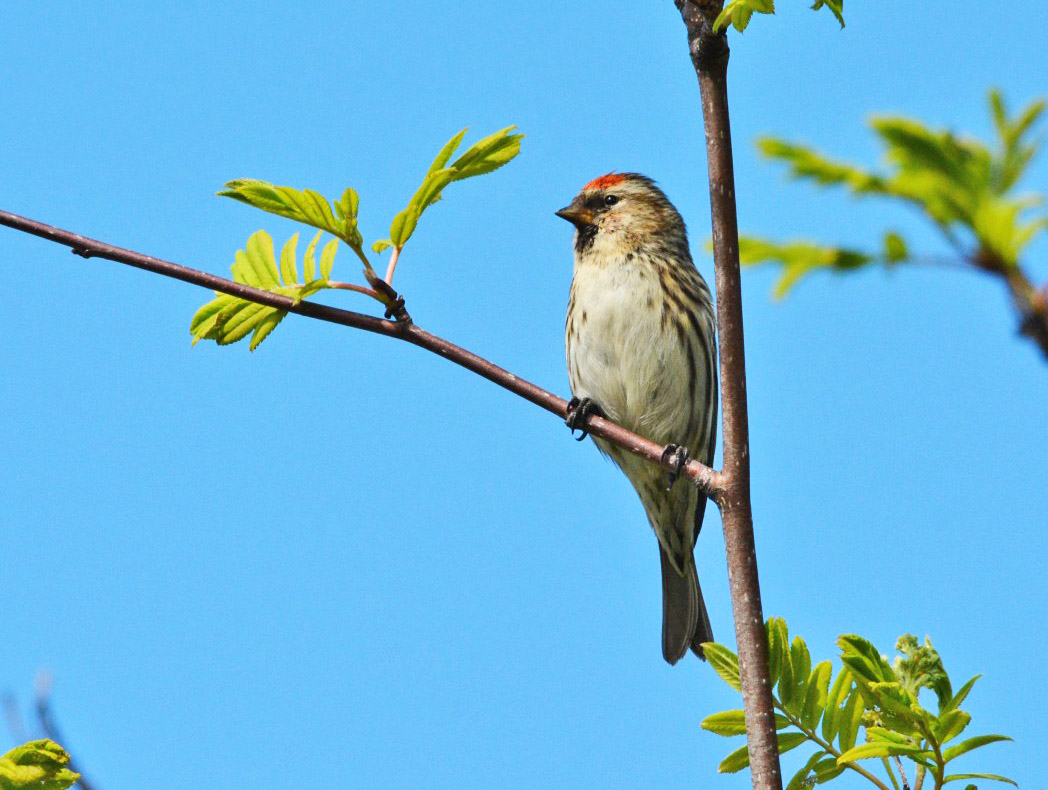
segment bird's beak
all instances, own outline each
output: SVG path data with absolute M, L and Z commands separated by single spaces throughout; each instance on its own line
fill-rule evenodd
M 555 212 L 556 215 L 572 223 L 578 228 L 593 224 L 594 214 L 590 209 L 583 207 L 574 207 L 574 205 L 570 205 Z

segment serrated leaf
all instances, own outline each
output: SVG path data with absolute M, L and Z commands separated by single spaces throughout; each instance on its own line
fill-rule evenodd
M 298 283 L 297 262 L 297 243 L 300 236 L 296 231 L 288 240 L 282 249 L 280 263 L 280 276 L 283 283 L 290 284 Z
M 744 714 L 743 710 L 730 710 L 710 715 L 703 720 L 700 726 L 706 730 L 722 736 L 729 736 L 745 734 L 746 730 Z
M 356 213 L 359 199 L 354 190 L 347 189 L 338 203 L 338 220 L 327 199 L 315 191 L 274 185 L 264 181 L 253 179 L 237 179 L 227 183 L 224 190 L 217 194 L 235 199 L 265 211 L 310 225 L 344 240 L 351 248 L 360 251 L 361 239 L 356 227 Z
M 303 281 L 310 282 L 316 279 L 315 249 L 320 238 L 323 232 L 318 232 L 307 246 L 303 259 Z
M 748 746 L 744 746 L 729 754 L 718 766 L 718 773 L 735 773 L 749 766 Z M 802 733 L 777 733 L 777 746 L 780 754 L 787 752 L 805 742 L 808 738 Z
M 81 776 L 65 767 L 71 762 L 68 753 L 55 742 L 47 739 L 42 739 L 29 742 L 10 751 L 0 757 L 0 786 L 5 790 L 64 790 L 74 784 Z
M 893 756 L 895 755 L 920 757 L 926 759 L 933 759 L 934 755 L 929 751 L 913 745 L 896 744 L 883 741 L 861 744 L 845 751 L 836 759 L 839 766 L 865 758 Z
M 800 716 L 804 704 L 811 667 L 810 653 L 804 640 L 799 636 L 794 636 L 790 649 L 790 662 L 793 678 L 793 686 L 789 695 L 790 703 L 783 702 L 791 713 Z
M 822 759 L 826 752 L 821 750 L 814 753 L 808 760 L 802 768 L 797 771 L 786 787 L 786 790 L 806 790 L 808 785 L 807 781 L 812 773 L 815 765 Z
M 966 682 L 948 704 L 943 708 L 941 712 L 945 712 L 959 708 L 960 704 L 964 701 L 981 675 L 976 675 Z
M 745 768 L 749 765 L 749 760 L 748 747 L 744 746 L 732 752 L 722 760 L 717 769 L 719 773 L 735 773 Z
M 235 279 L 274 294 L 291 298 L 296 305 L 304 298 L 323 289 L 331 287 L 328 277 L 338 245 L 338 239 L 332 239 L 326 244 L 321 257 L 322 277 L 316 278 L 315 248 L 322 233 L 318 233 L 308 245 L 304 258 L 304 274 L 311 279 L 307 282 L 297 282 L 297 267 L 295 256 L 298 233 L 283 246 L 279 268 L 273 254 L 272 239 L 261 230 L 249 239 L 245 250 L 238 251 L 233 269 Z M 287 310 L 216 292 L 216 298 L 198 309 L 191 320 L 190 328 L 194 344 L 203 339 L 213 340 L 220 345 L 235 343 L 251 334 L 250 350 L 255 350 L 258 346 L 286 316 Z
M 269 308 L 267 312 L 257 321 L 255 327 L 249 347 L 249 351 L 254 351 L 282 320 L 287 315 L 286 311 L 275 309 L 277 308 Z
M 714 21 L 714 31 L 719 32 L 730 22 L 738 32 L 743 32 L 747 26 L 753 13 L 774 14 L 774 5 L 772 0 L 733 0 L 727 3 Z
M 506 164 L 519 154 L 521 141 L 525 135 L 511 133 L 517 126 L 509 126 L 478 141 L 452 163 L 451 168 L 455 171 L 454 180 L 456 181 L 492 172 Z
M 827 695 L 822 726 L 822 732 L 824 739 L 831 744 L 837 736 L 842 707 L 846 701 L 853 683 L 851 675 L 847 668 L 842 668 L 838 673 L 833 685 Z
M 787 649 L 788 641 L 788 630 L 785 621 L 781 618 L 770 618 L 766 623 L 766 635 L 768 642 L 769 668 L 769 683 L 773 689 L 780 676 L 784 653 Z
M 807 688 L 801 711 L 801 718 L 806 729 L 815 729 L 825 709 L 829 687 L 829 682 L 832 671 L 832 665 L 828 660 L 818 664 L 812 671 L 807 684 Z
M 975 749 L 992 743 L 1004 741 L 1011 741 L 1011 738 L 1003 735 L 985 735 L 970 738 L 958 744 L 943 751 L 943 758 L 944 762 L 948 762 L 962 755 Z
M 971 715 L 963 711 L 954 709 L 946 712 L 940 715 L 933 729 L 936 738 L 940 744 L 945 743 L 956 737 L 967 727 L 971 720 Z
M 777 740 L 778 750 L 780 754 L 790 751 L 808 740 L 808 736 L 803 733 L 797 732 L 777 733 Z
M 944 784 L 953 781 L 972 779 L 986 779 L 1010 784 L 1014 786 L 1018 787 L 1017 783 L 1009 778 L 997 775 L 987 774 L 965 774 L 951 775 L 944 777 Z
M 838 766 L 836 758 L 830 757 L 817 762 L 813 768 L 816 784 L 822 784 L 835 778 L 845 771 L 847 766 Z
M 812 10 L 818 10 L 824 6 L 830 9 L 836 18 L 841 28 L 845 28 L 845 21 L 843 17 L 843 0 L 815 0 L 814 4 L 811 6 Z
M 781 660 L 778 685 L 778 698 L 785 709 L 790 710 L 793 705 L 793 700 L 792 696 L 795 688 L 795 679 L 793 667 L 791 661 L 791 652 L 788 646 L 784 644 L 781 653 Z
M 859 727 L 865 707 L 862 695 L 856 687 L 850 694 L 838 718 L 838 743 L 843 753 L 855 745 Z
M 726 683 L 734 689 L 741 692 L 741 682 L 739 672 L 738 656 L 725 646 L 715 643 L 706 643 L 705 648 L 705 655 L 709 664 Z
M 837 639 L 837 644 L 841 651 L 842 662 L 850 669 L 856 679 L 864 679 L 870 682 L 896 681 L 894 671 L 869 641 L 856 635 L 842 635 Z
M 427 176 L 434 172 L 445 168 L 450 158 L 461 143 L 470 127 L 466 127 L 450 139 L 442 148 L 434 160 L 427 172 Z
M 333 265 L 334 260 L 338 247 L 338 239 L 331 239 L 325 246 L 321 254 L 320 267 L 320 274 L 322 279 L 329 279 Z

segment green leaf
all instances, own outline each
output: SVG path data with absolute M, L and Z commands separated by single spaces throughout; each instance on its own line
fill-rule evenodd
M 434 172 L 445 168 L 452 155 L 461 143 L 468 131 L 468 127 L 466 127 L 450 139 L 442 148 L 434 160 L 426 174 L 427 176 Z
M 297 263 L 296 265 L 297 253 L 297 243 L 299 238 L 299 234 L 295 232 L 288 240 L 282 249 L 280 264 L 280 277 L 284 283 L 293 283 L 298 282 Z
M 846 770 L 846 766 L 839 766 L 834 756 L 818 761 L 813 768 L 816 784 L 822 784 L 835 778 Z
M 1011 741 L 1011 738 L 1003 735 L 986 735 L 970 738 L 954 746 L 947 749 L 943 752 L 943 758 L 944 762 L 949 762 L 961 755 L 986 745 L 997 742 L 1006 741 Z
M 741 692 L 741 682 L 739 674 L 738 656 L 725 646 L 715 643 L 706 643 L 705 648 L 705 655 L 709 664 L 726 683 L 734 689 Z
M 249 347 L 249 351 L 254 351 L 269 334 L 283 319 L 287 315 L 286 311 L 282 311 L 275 308 L 269 308 L 267 313 L 257 322 Z
M 744 236 L 739 239 L 740 262 L 748 267 L 772 262 L 781 265 L 783 273 L 773 292 L 776 298 L 783 298 L 801 278 L 817 270 L 824 270 L 838 272 L 852 271 L 875 261 L 874 257 L 858 251 L 841 248 L 824 247 L 807 241 L 794 241 L 784 244 L 780 244 L 757 238 Z
M 739 32 L 743 32 L 747 26 L 753 13 L 774 14 L 773 0 L 732 0 L 726 4 L 715 20 L 714 25 L 714 31 L 719 32 L 730 22 Z
M 383 239 L 377 241 L 372 244 L 372 248 L 375 253 L 380 253 L 389 248 L 393 246 L 392 241 L 388 239 Z
M 822 725 L 822 733 L 824 738 L 828 743 L 832 743 L 837 735 L 842 708 L 846 701 L 853 684 L 851 675 L 847 668 L 842 668 L 839 672 L 832 687 L 827 695 L 825 706 L 825 712 Z
M 451 166 L 455 173 L 453 180 L 457 181 L 491 172 L 505 165 L 520 153 L 520 142 L 525 135 L 511 133 L 517 126 L 509 126 L 486 137 L 476 143 L 454 161 Z
M 717 769 L 719 773 L 735 773 L 745 768 L 749 765 L 749 761 L 748 746 L 743 746 L 729 754 L 719 765 Z
M 700 726 L 706 730 L 722 736 L 729 736 L 745 734 L 746 730 L 744 715 L 744 710 L 730 710 L 710 715 L 703 720 Z
M 815 765 L 822 759 L 826 752 L 820 750 L 811 755 L 809 759 L 802 768 L 797 771 L 786 787 L 786 790 L 806 790 L 808 785 L 807 781 L 812 773 Z
M 303 260 L 303 278 L 305 282 L 310 282 L 316 279 L 315 267 L 315 250 L 318 242 L 323 232 L 318 232 L 307 246 Z
M 896 681 L 895 674 L 891 667 L 880 655 L 874 646 L 867 640 L 856 635 L 842 635 L 837 639 L 837 644 L 841 651 L 842 662 L 850 669 L 856 679 L 864 679 L 870 682 L 891 681 Z
M 799 636 L 795 636 L 792 641 L 790 651 L 790 662 L 793 678 L 793 687 L 790 692 L 789 697 L 790 703 L 783 702 L 791 713 L 800 716 L 804 704 L 811 667 L 810 653 L 804 640 Z
M 843 17 L 843 0 L 815 0 L 814 4 L 810 7 L 814 10 L 818 10 L 824 6 L 830 9 L 836 18 L 841 28 L 845 28 L 845 21 Z
M 351 248 L 361 251 L 361 238 L 356 226 L 356 217 L 359 199 L 353 189 L 347 189 L 337 204 L 338 220 L 327 200 L 318 193 L 308 189 L 300 190 L 289 187 L 277 186 L 257 179 L 236 179 L 225 184 L 226 189 L 216 194 L 235 199 L 268 212 L 310 225 L 344 240 Z
M 788 628 L 783 618 L 770 618 L 766 623 L 766 635 L 768 642 L 769 664 L 770 683 L 773 689 L 780 676 L 785 655 L 788 661 Z
M 748 746 L 744 746 L 729 754 L 718 766 L 718 773 L 735 773 L 749 766 Z M 777 738 L 778 750 L 780 754 L 787 752 L 805 742 L 808 738 L 802 733 L 795 732 L 793 733 L 778 733 Z
M 808 736 L 800 732 L 777 733 L 778 750 L 780 754 L 790 751 L 808 740 Z
M 322 279 L 329 279 L 330 277 L 336 252 L 338 248 L 338 241 L 332 238 L 325 246 L 321 254 L 320 267 L 320 274 Z
M 960 704 L 964 701 L 981 675 L 976 675 L 966 682 L 948 704 L 940 711 L 944 713 L 959 708 Z
M 969 725 L 971 718 L 970 714 L 960 710 L 953 709 L 941 714 L 932 730 L 940 744 L 948 742 L 960 734 Z
M 890 264 L 898 263 L 906 260 L 909 256 L 908 248 L 905 241 L 898 233 L 892 232 L 887 232 L 884 236 L 884 251 L 883 253 L 885 261 Z
M 298 283 L 295 256 L 298 234 L 293 235 L 283 247 L 279 267 L 274 256 L 272 240 L 265 231 L 258 231 L 249 238 L 244 250 L 237 251 L 232 269 L 234 281 L 292 299 L 296 305 L 304 298 L 330 286 L 329 278 L 338 243 L 336 238 L 325 244 L 320 263 L 321 276 L 316 278 L 315 248 L 322 233 L 316 235 L 305 250 L 303 271 L 306 281 Z M 255 350 L 286 316 L 287 310 L 216 292 L 216 298 L 196 311 L 190 325 L 194 343 L 204 339 L 214 340 L 219 345 L 231 344 L 251 335 L 250 350 Z
M 818 664 L 812 671 L 808 681 L 807 688 L 801 711 L 801 717 L 806 729 L 815 729 L 825 709 L 828 694 L 829 682 L 832 671 L 832 665 L 828 660 Z
M 444 145 L 425 175 L 422 183 L 405 208 L 394 217 L 390 230 L 390 244 L 400 250 L 412 236 L 423 213 L 426 209 L 441 199 L 443 189 L 452 182 L 492 172 L 506 164 L 519 153 L 522 134 L 510 134 L 516 127 L 510 126 L 478 141 L 461 155 L 448 167 L 447 162 L 458 147 L 464 137 L 466 130 L 459 132 Z
M 873 757 L 883 757 L 896 755 L 905 756 L 914 756 L 932 760 L 935 756 L 929 751 L 914 745 L 893 744 L 881 741 L 882 742 L 867 743 L 853 747 L 843 752 L 837 759 L 837 763 L 841 765 L 858 760 Z
M 68 753 L 56 743 L 46 738 L 29 742 L 10 751 L 0 757 L 0 790 L 64 790 L 74 784 L 81 776 L 65 767 L 71 762 Z
M 850 694 L 838 718 L 838 741 L 841 751 L 845 752 L 854 746 L 857 738 L 858 730 L 862 717 L 865 708 L 863 698 L 857 687 Z
M 944 776 L 944 784 L 953 781 L 972 779 L 986 779 L 1010 784 L 1014 786 L 1018 787 L 1017 783 L 1009 778 L 997 775 L 987 774 L 963 774 Z

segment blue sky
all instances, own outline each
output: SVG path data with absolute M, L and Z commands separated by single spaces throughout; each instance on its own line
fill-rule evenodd
M 55 673 L 54 706 L 69 744 L 103 790 L 197 787 L 749 787 L 748 775 L 715 776 L 716 763 L 736 744 L 698 729 L 704 715 L 737 705 L 732 693 L 700 662 L 662 663 L 657 548 L 626 479 L 548 414 L 413 346 L 291 317 L 256 351 L 189 344 L 188 320 L 209 293 L 0 229 L 0 258 L 7 284 L 0 397 L 2 686 L 26 698 L 38 669 Z M 466 124 L 479 136 L 514 123 L 527 135 L 521 157 L 496 174 L 450 187 L 405 250 L 396 279 L 418 323 L 554 391 L 567 393 L 561 334 L 571 267 L 570 228 L 553 215 L 587 179 L 616 168 L 655 176 L 688 220 L 699 268 L 713 278 L 702 244 L 710 227 L 699 101 L 679 19 L 670 1 L 546 3 L 58 3 L 43 1 L 0 8 L 0 207 L 142 252 L 223 274 L 250 233 L 264 227 L 282 241 L 293 225 L 213 195 L 225 180 L 250 176 L 335 194 L 358 188 L 365 237 L 381 238 L 441 143 Z M 766 614 L 783 616 L 826 659 L 838 633 L 861 632 L 886 652 L 900 633 L 930 634 L 957 680 L 984 674 L 969 700 L 973 733 L 1005 732 L 1018 740 L 973 754 L 960 768 L 1010 775 L 1032 789 L 1044 781 L 1043 611 L 1048 489 L 1048 365 L 1017 334 L 1005 294 L 995 282 L 942 269 L 814 278 L 783 303 L 770 300 L 771 273 L 744 275 L 755 515 Z M 1045 6 L 988 14 L 985 4 L 850 3 L 843 33 L 828 13 L 781 0 L 779 17 L 756 18 L 744 36 L 732 35 L 731 90 L 741 228 L 752 233 L 872 245 L 891 226 L 931 253 L 941 246 L 907 211 L 795 185 L 753 151 L 753 138 L 769 132 L 816 145 L 839 157 L 872 164 L 879 151 L 863 123 L 872 113 L 905 113 L 938 125 L 987 134 L 986 89 L 1000 85 L 1014 107 L 1046 93 Z M 717 637 L 733 641 L 719 517 L 711 508 L 699 546 L 699 568 Z M 1048 277 L 1044 238 L 1028 254 L 1038 280 Z M 1036 161 L 1026 186 L 1046 191 L 1048 157 Z M 347 293 L 330 303 L 368 311 L 368 302 Z M 343 250 L 334 271 L 349 279 L 357 269 Z

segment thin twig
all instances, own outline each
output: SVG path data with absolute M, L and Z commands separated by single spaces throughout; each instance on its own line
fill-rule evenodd
M 721 0 L 674 0 L 688 30 L 689 52 L 699 81 L 706 141 L 716 282 L 723 424 L 724 492 L 718 502 L 722 516 L 744 705 L 752 784 L 755 790 L 780 790 L 782 785 L 768 665 L 768 651 L 757 568 L 750 495 L 749 445 L 739 247 L 727 89 L 728 44 L 725 32 L 714 33 L 713 24 L 723 4 Z
M 121 263 L 289 312 L 402 340 L 437 354 L 489 380 L 562 418 L 566 417 L 567 401 L 448 341 L 424 331 L 412 323 L 392 321 L 307 301 L 296 302 L 292 298 L 272 293 L 173 263 L 118 247 L 0 210 L 0 224 L 70 247 L 74 253 L 86 258 L 97 257 Z M 676 467 L 666 448 L 640 436 L 604 418 L 591 414 L 580 427 L 626 450 L 672 471 Z M 693 481 L 699 490 L 719 502 L 722 492 L 722 474 L 692 459 L 680 473 Z
M 903 790 L 911 790 L 901 759 L 898 755 L 894 755 L 894 760 L 901 778 Z

